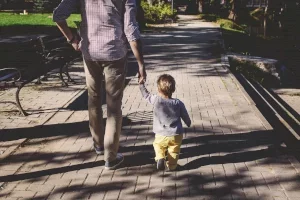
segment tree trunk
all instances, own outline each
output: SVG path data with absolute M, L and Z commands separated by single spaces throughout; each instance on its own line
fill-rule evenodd
M 200 13 L 204 13 L 204 0 L 198 0 L 197 4 L 198 2 L 198 12 Z
M 233 0 L 232 6 L 230 10 L 230 12 L 228 18 L 229 19 L 235 21 L 235 17 L 236 19 L 235 15 L 236 17 L 234 2 L 236 0 Z
M 232 0 L 231 3 L 231 9 L 229 14 L 228 19 L 235 21 L 236 21 L 238 17 L 238 13 L 239 9 L 241 9 L 239 5 L 240 0 Z

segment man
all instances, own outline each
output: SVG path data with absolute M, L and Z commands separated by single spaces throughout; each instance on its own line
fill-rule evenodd
M 138 26 L 136 20 L 136 7 L 135 0 L 63 0 L 54 11 L 53 20 L 71 45 L 76 49 L 82 52 L 84 60 L 84 66 L 88 91 L 89 126 L 94 143 L 94 147 L 97 154 L 104 154 L 105 165 L 105 169 L 114 169 L 121 164 L 124 159 L 123 155 L 118 153 L 119 143 L 122 121 L 122 114 L 121 107 L 127 67 L 127 55 L 126 37 L 136 58 L 139 66 L 139 81 L 145 82 L 146 76 Z M 72 33 L 66 21 L 70 14 L 76 10 L 80 4 L 82 21 L 80 27 L 80 32 L 81 40 L 77 35 Z M 107 115 L 106 130 L 104 130 L 102 111 L 101 90 L 104 78 L 105 84 L 107 108 Z

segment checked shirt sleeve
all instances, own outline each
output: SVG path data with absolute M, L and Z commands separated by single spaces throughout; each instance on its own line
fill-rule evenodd
M 140 37 L 140 33 L 138 28 L 138 24 L 136 20 L 136 11 L 137 13 L 136 5 L 136 1 L 134 0 L 125 0 L 125 4 L 124 21 L 124 30 L 126 37 L 129 42 L 132 41 L 138 40 Z
M 56 7 L 53 13 L 53 21 L 56 22 L 63 21 L 67 19 L 76 9 L 79 4 L 79 0 L 62 0 L 60 4 L 59 4 L 57 8 Z

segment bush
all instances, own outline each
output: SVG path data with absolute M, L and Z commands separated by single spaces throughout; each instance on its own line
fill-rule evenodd
M 175 13 L 177 12 L 173 11 L 172 10 L 171 5 L 162 3 L 155 4 L 153 5 L 148 4 L 146 1 L 142 1 L 141 4 L 142 8 L 144 12 L 144 16 L 146 23 L 162 23 L 166 21 L 168 19 L 174 19 Z
M 243 27 L 243 26 L 236 23 L 232 21 L 227 19 L 222 19 L 220 18 L 216 20 L 216 24 L 217 23 L 219 24 L 221 28 L 229 29 L 229 30 L 233 29 L 231 30 L 236 30 L 244 32 L 246 27 Z
M 246 30 L 246 27 L 243 25 L 238 24 L 233 21 L 228 19 L 224 19 L 219 16 L 220 15 L 212 14 L 200 14 L 200 19 L 211 22 L 215 22 L 220 25 L 221 28 L 225 29 L 234 30 L 238 31 L 243 32 Z
M 238 72 L 244 75 L 246 78 L 254 80 L 266 87 L 279 87 L 280 85 L 280 79 L 272 74 L 272 73 L 266 71 L 259 68 L 255 62 L 251 61 L 243 60 L 239 60 L 235 58 L 231 57 L 229 58 L 230 68 L 233 72 Z
M 54 8 L 58 6 L 61 1 L 62 0 L 34 0 L 33 7 L 34 11 L 37 12 L 53 12 Z

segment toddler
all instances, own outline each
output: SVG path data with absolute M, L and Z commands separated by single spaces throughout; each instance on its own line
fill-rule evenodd
M 158 77 L 157 83 L 158 91 L 158 95 L 153 95 L 149 93 L 143 83 L 140 83 L 140 89 L 143 97 L 150 103 L 154 105 L 153 116 L 153 131 L 155 134 L 155 139 L 153 143 L 154 148 L 156 156 L 155 159 L 157 163 L 157 170 L 163 170 L 167 167 L 167 170 L 172 171 L 176 169 L 180 151 L 184 130 L 181 122 L 181 118 L 189 128 L 191 124 L 191 121 L 187 111 L 183 103 L 178 99 L 172 98 L 172 95 L 175 91 L 175 81 L 172 75 L 164 74 Z M 167 162 L 165 159 L 166 157 L 165 152 L 167 151 Z

